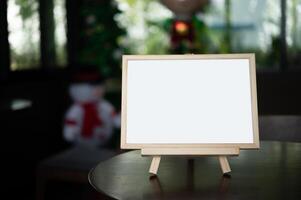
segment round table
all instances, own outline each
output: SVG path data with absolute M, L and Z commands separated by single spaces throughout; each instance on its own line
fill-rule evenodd
M 158 175 L 150 177 L 148 171 L 151 161 L 151 157 L 142 157 L 139 150 L 127 152 L 100 163 L 93 169 L 89 172 L 89 181 L 94 188 L 110 197 L 118 199 L 225 199 L 301 199 L 301 143 L 277 142 L 261 142 L 261 148 L 258 150 L 241 150 L 239 157 L 230 157 L 229 162 L 232 169 L 231 176 L 223 176 L 220 167 L 217 157 L 196 157 L 192 158 L 169 156 L 163 156 L 159 168 Z

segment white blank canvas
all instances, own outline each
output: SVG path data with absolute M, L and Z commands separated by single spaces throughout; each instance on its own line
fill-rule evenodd
M 126 143 L 131 144 L 208 144 L 241 143 L 253 143 L 253 134 L 251 92 L 250 69 L 249 59 L 215 59 L 155 60 L 150 59 L 142 60 L 127 60 L 127 84 Z

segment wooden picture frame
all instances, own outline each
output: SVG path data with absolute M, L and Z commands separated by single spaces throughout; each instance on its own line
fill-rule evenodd
M 124 55 L 122 59 L 122 96 L 121 141 L 121 149 L 142 149 L 142 154 L 155 156 L 152 163 L 160 163 L 158 156 L 163 155 L 234 155 L 238 155 L 240 149 L 259 149 L 259 143 L 258 118 L 257 103 L 256 80 L 256 73 L 255 54 L 216 54 L 192 55 Z M 251 101 L 252 123 L 253 141 L 249 143 L 197 143 L 193 144 L 181 143 L 135 143 L 135 144 L 127 142 L 127 104 L 128 96 L 128 62 L 135 60 L 145 61 L 152 60 L 228 60 L 243 59 L 247 59 L 249 63 L 249 69 Z M 223 170 L 223 172 L 231 170 L 225 157 L 220 157 L 220 161 L 222 168 L 229 170 Z M 152 173 L 156 174 L 156 168 L 153 167 Z

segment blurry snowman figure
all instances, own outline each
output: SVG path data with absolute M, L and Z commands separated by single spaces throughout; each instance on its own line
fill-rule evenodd
M 73 101 L 73 105 L 68 110 L 65 116 L 63 135 L 66 141 L 76 144 L 92 146 L 103 146 L 109 141 L 113 134 L 114 126 L 120 126 L 120 116 L 115 114 L 114 108 L 109 102 L 103 99 L 104 93 L 104 88 L 103 79 L 97 71 L 93 70 L 80 72 L 74 74 L 72 83 L 69 88 L 70 95 Z

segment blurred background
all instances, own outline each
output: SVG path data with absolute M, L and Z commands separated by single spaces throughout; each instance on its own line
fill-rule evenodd
M 64 140 L 63 134 L 64 126 L 64 117 L 73 102 L 69 95 L 69 88 L 72 83 L 74 72 L 93 66 L 94 72 L 101 75 L 106 92 L 104 98 L 113 106 L 117 116 L 120 110 L 121 88 L 121 55 L 126 54 L 178 54 L 193 53 L 197 54 L 216 53 L 256 53 L 258 102 L 260 122 L 261 139 L 270 140 L 301 141 L 301 105 L 301 17 L 301 0 L 143 0 L 0 0 L 0 120 L 1 146 L 3 182 L 5 186 L 0 189 L 11 199 L 19 197 L 32 199 L 36 198 L 43 199 L 107 199 L 88 185 L 87 175 L 90 169 L 100 161 L 119 153 L 119 130 L 118 125 L 114 128 L 113 135 L 107 143 L 100 148 L 91 149 L 83 148 Z

